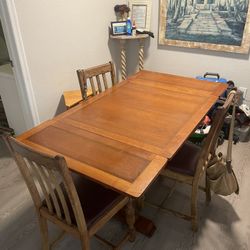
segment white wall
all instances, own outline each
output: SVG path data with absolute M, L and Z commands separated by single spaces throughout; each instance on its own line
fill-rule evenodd
M 27 129 L 22 109 L 20 105 L 20 101 L 19 96 L 17 91 L 16 82 L 13 74 L 11 71 L 11 67 L 8 68 L 7 65 L 3 67 L 0 67 L 0 92 L 8 122 L 10 127 L 14 129 L 15 133 L 15 134 L 19 134 Z
M 150 39 L 150 44 L 146 52 L 145 65 L 145 69 L 146 69 L 193 77 L 198 75 L 202 75 L 206 72 L 218 72 L 223 78 L 234 80 L 237 85 L 249 88 L 248 89 L 248 99 L 250 99 L 250 65 L 249 54 L 247 55 L 231 53 L 227 53 L 203 50 L 165 46 L 159 47 L 158 44 L 158 27 L 159 5 L 159 1 L 152 0 L 152 9 L 151 28 L 155 35 L 155 39 Z M 130 54 L 130 56 L 134 56 Z
M 76 69 L 89 67 L 94 65 L 101 64 L 110 60 L 112 52 L 112 42 L 109 42 L 108 28 L 110 21 L 115 20 L 114 5 L 119 3 L 119 1 L 111 0 L 107 1 L 93 0 L 75 0 L 71 1 L 53 0 L 33 1 L 35 0 L 15 0 L 17 13 L 30 73 L 38 108 L 39 116 L 41 121 L 49 119 L 62 110 L 63 106 L 61 97 L 64 90 L 75 89 L 79 88 L 78 82 L 76 74 Z M 111 46 L 111 53 L 109 48 Z
M 93 0 L 72 0 L 74 1 L 48 0 L 39 1 L 29 0 L 14 0 L 16 7 L 20 27 L 26 54 L 30 71 L 31 78 L 37 103 L 39 115 L 41 121 L 51 118 L 62 110 L 63 105 L 61 96 L 64 90 L 75 89 L 79 88 L 75 70 L 79 68 L 83 68 L 103 63 L 111 59 L 119 66 L 119 43 L 109 40 L 108 33 L 108 28 L 110 21 L 115 20 L 115 17 L 113 8 L 115 4 L 128 2 L 124 1 L 107 0 L 103 1 Z M 165 46 L 161 47 L 158 46 L 158 25 L 159 1 L 152 0 L 152 11 L 151 28 L 155 35 L 155 39 L 146 42 L 145 55 L 145 69 L 152 70 L 193 77 L 200 75 L 207 71 L 216 72 L 220 73 L 221 77 L 234 80 L 237 85 L 250 88 L 249 75 L 250 66 L 249 55 L 242 55 L 230 53 L 215 52 L 204 50 L 200 50 Z M 133 47 L 138 46 L 136 41 L 128 43 L 128 73 L 132 72 L 137 63 L 137 50 Z

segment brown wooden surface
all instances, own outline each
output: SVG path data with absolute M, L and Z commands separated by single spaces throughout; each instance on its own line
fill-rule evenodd
M 127 35 L 119 35 L 113 36 L 115 35 L 110 35 L 111 40 L 112 39 L 121 40 L 134 40 L 145 39 L 149 37 L 149 35 L 147 34 L 136 34 L 135 36 Z
M 66 162 L 64 158 L 58 155 L 54 157 L 34 150 L 28 147 L 10 136 L 4 136 L 4 139 L 10 150 L 24 179 L 32 197 L 37 214 L 42 238 L 43 250 L 50 250 L 55 243 L 50 242 L 50 240 L 47 222 L 50 221 L 62 229 L 63 233 L 67 232 L 75 236 L 81 240 L 81 250 L 90 250 L 89 240 L 91 236 L 95 235 L 97 231 L 122 209 L 125 208 L 125 215 L 128 226 L 128 232 L 116 246 L 100 237 L 99 239 L 116 249 L 120 249 L 121 244 L 128 239 L 132 240 L 135 238 L 134 219 L 134 209 L 132 206 L 132 199 L 119 194 L 87 180 L 79 175 L 72 175 L 69 170 Z M 57 239 L 61 239 L 61 233 Z
M 92 179 L 116 190 L 134 197 L 139 197 L 159 173 L 164 165 L 176 152 L 227 86 L 226 84 L 206 82 L 189 78 L 145 71 L 140 72 L 119 84 L 65 112 L 52 120 L 46 122 L 20 136 L 20 140 L 33 147 L 48 153 L 64 155 L 70 168 L 87 176 Z
M 63 94 L 64 99 L 65 103 L 65 105 L 67 108 L 68 109 L 76 105 L 82 101 L 82 97 L 81 90 L 70 90 L 68 91 L 64 91 Z M 88 96 L 90 96 L 92 93 L 93 92 L 89 89 L 88 88 L 87 95 Z
M 109 87 L 114 86 L 116 82 L 115 71 L 114 67 L 113 62 L 110 61 L 110 62 L 100 65 L 85 69 L 79 69 L 77 70 L 77 74 L 83 99 L 86 100 L 88 96 L 87 89 L 88 84 L 90 84 L 92 93 L 93 97 L 94 96 L 108 89 Z M 109 83 L 111 83 L 111 86 L 110 85 Z

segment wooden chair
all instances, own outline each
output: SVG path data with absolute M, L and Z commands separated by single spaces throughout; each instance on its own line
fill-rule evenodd
M 93 67 L 86 69 L 81 69 L 77 70 L 77 73 L 80 86 L 83 99 L 84 100 L 88 99 L 87 98 L 87 89 L 88 81 L 90 84 L 93 96 L 94 96 L 108 89 L 108 83 L 106 75 L 108 72 L 110 75 L 112 87 L 115 83 L 115 72 L 113 63 L 111 61 L 105 64 Z
M 93 235 L 120 210 L 125 206 L 130 204 L 130 199 L 113 191 L 86 179 L 82 176 L 78 174 L 70 172 L 67 166 L 65 159 L 61 156 L 52 157 L 48 155 L 35 151 L 12 137 L 5 135 L 4 139 L 12 153 L 30 192 L 37 212 L 44 250 L 50 249 L 55 243 L 50 244 L 48 232 L 47 221 L 54 223 L 63 230 L 63 235 L 66 231 L 81 240 L 81 249 L 90 249 L 89 243 L 91 235 Z M 130 237 L 130 239 L 134 239 L 134 233 L 133 226 L 130 222 L 130 231 L 125 236 L 120 243 L 121 244 Z M 97 237 L 114 248 L 115 246 L 98 236 Z M 129 224 L 129 212 L 127 212 L 127 219 Z M 56 241 L 62 237 L 61 236 Z
M 206 178 L 205 188 L 199 186 L 200 181 L 204 173 L 206 173 L 206 168 L 209 161 L 216 154 L 217 142 L 222 126 L 228 110 L 234 99 L 236 91 L 231 91 L 222 107 L 221 105 L 216 112 L 210 131 L 202 147 L 200 147 L 190 142 L 186 142 L 180 149 L 172 159 L 168 162 L 166 166 L 161 173 L 161 176 L 167 177 L 177 182 L 188 184 L 192 186 L 191 197 L 191 215 L 187 215 L 170 209 L 163 208 L 163 210 L 167 210 L 175 215 L 188 220 L 191 220 L 192 224 L 192 229 L 196 232 L 198 228 L 197 215 L 197 195 L 199 187 L 206 192 L 206 199 L 209 203 L 211 199 L 211 195 L 208 181 Z

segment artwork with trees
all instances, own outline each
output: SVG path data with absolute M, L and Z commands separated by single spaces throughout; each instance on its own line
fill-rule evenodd
M 163 45 L 172 45 L 196 48 L 201 48 L 232 52 L 247 53 L 249 52 L 250 35 L 249 14 L 250 16 L 249 0 L 161 0 L 160 7 L 159 43 Z

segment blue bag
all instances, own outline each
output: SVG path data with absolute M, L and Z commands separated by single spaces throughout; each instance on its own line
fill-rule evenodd
M 213 82 L 228 83 L 228 81 L 224 78 L 220 78 L 220 75 L 217 73 L 206 72 L 204 75 L 205 76 L 197 76 L 196 79 L 209 81 Z M 227 91 L 225 91 L 220 97 L 226 98 L 227 96 Z
M 223 99 L 225 100 L 227 96 L 227 94 L 231 91 L 234 86 L 234 82 L 232 81 L 227 81 L 227 79 L 223 78 L 222 79 L 218 73 L 205 72 L 204 76 L 197 76 L 196 79 L 201 80 L 216 82 L 224 83 L 228 84 L 228 88 L 227 89 L 219 98 L 219 99 Z M 217 101 L 209 111 L 207 114 L 211 118 L 213 113 L 219 105 L 221 105 L 219 101 Z

